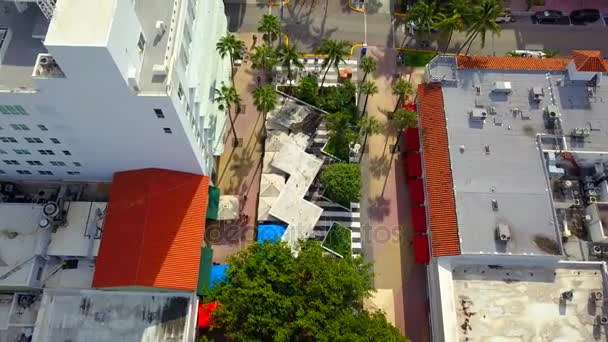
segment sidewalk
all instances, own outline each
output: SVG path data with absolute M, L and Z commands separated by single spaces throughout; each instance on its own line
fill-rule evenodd
M 374 262 L 375 289 L 391 291 L 394 298 L 395 324 L 412 342 L 429 341 L 429 333 L 427 315 L 425 266 L 414 263 L 409 199 L 403 167 L 403 163 L 398 154 L 392 154 L 391 150 L 396 138 L 394 130 L 388 129 L 381 134 L 370 136 L 367 151 L 363 159 L 362 167 L 363 185 L 362 212 L 367 222 L 362 222 L 364 240 L 363 244 L 364 254 L 367 260 Z M 394 110 L 396 99 L 392 94 L 391 85 L 396 72 L 403 74 L 404 70 L 396 70 L 396 52 L 391 49 L 371 47 L 367 53 L 378 61 L 379 70 L 368 78 L 376 83 L 380 92 L 368 100 L 368 114 L 386 125 L 388 113 Z M 415 70 L 412 82 L 421 80 L 421 70 Z
M 237 137 L 242 140 L 240 146 L 233 147 L 233 134 L 228 122 L 226 128 L 225 149 L 219 161 L 217 176 L 218 182 L 222 195 L 239 195 L 241 199 L 241 205 L 244 214 L 249 217 L 245 228 L 227 224 L 221 224 L 216 228 L 215 234 L 212 239 L 214 252 L 214 262 L 223 263 L 227 257 L 247 247 L 253 240 L 262 162 L 262 145 L 259 138 L 262 128 L 262 120 L 253 103 L 252 93 L 255 86 L 257 71 L 251 69 L 250 61 L 246 61 L 238 68 L 235 77 L 235 83 L 236 89 L 242 99 L 242 113 L 235 118 L 235 126 Z M 250 49 L 252 42 L 252 34 L 236 34 L 237 38 L 243 40 Z

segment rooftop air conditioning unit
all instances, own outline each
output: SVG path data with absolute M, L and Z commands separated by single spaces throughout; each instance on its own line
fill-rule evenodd
M 54 202 L 49 202 L 44 205 L 43 210 L 44 215 L 51 218 L 57 216 L 60 210 L 58 204 Z
M 49 219 L 45 218 L 43 218 L 43 219 L 39 221 L 39 228 L 42 229 L 47 229 L 51 227 L 51 221 Z
M 602 291 L 601 290 L 597 290 L 597 291 L 592 292 L 593 299 L 597 301 L 603 301 L 604 296 Z
M 593 245 L 591 250 L 591 254 L 596 257 L 600 258 L 602 254 L 602 249 L 600 245 Z
M 608 325 L 608 316 L 604 315 L 603 315 L 601 316 L 600 316 L 598 320 L 600 325 Z
M 497 240 L 504 242 L 508 242 L 509 241 L 511 237 L 510 230 L 509 226 L 506 224 L 498 224 L 496 228 L 496 236 Z
M 510 94 L 512 91 L 511 82 L 505 81 L 494 82 L 493 92 L 500 93 Z
M 557 106 L 555 105 L 548 105 L 545 109 L 545 111 L 550 119 L 556 119 L 559 115 L 559 111 Z

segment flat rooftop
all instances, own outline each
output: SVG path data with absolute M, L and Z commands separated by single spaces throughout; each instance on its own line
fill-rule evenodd
M 146 41 L 142 66 L 139 82 L 139 87 L 142 92 L 166 92 L 167 80 L 169 76 L 165 77 L 161 77 L 153 75 L 153 69 L 154 65 L 161 65 L 168 62 L 167 53 L 169 38 L 171 33 L 169 27 L 172 22 L 172 16 L 176 15 L 174 7 L 178 2 L 177 1 L 155 0 L 135 0 L 135 10 L 141 24 Z M 166 32 L 162 35 L 157 35 L 157 30 L 155 26 L 157 21 L 163 21 L 167 26 Z
M 132 341 L 151 342 L 159 341 L 184 342 L 193 340 L 195 331 L 195 310 L 197 302 L 196 296 L 180 293 L 134 292 L 88 290 L 61 290 L 45 290 L 35 326 L 32 342 L 87 341 Z
M 548 88 L 548 83 L 545 72 L 514 72 L 462 69 L 457 71 L 458 86 L 442 86 L 447 124 L 450 156 L 453 178 L 456 209 L 462 253 L 558 254 L 560 250 L 548 247 L 542 242 L 551 241 L 557 246 L 558 237 L 540 148 L 537 143 L 536 133 L 546 133 L 543 115 L 543 107 L 530 102 L 530 88 L 538 86 Z M 484 125 L 469 119 L 469 111 L 481 109 L 485 111 L 491 107 L 495 109 L 495 114 L 489 114 Z M 508 243 L 497 242 L 495 230 L 498 224 L 508 224 L 512 237 Z M 512 91 L 509 95 L 492 92 L 495 82 L 511 81 Z M 516 108 L 520 109 L 525 117 L 512 113 Z M 497 209 L 493 208 L 493 200 L 497 205 Z M 476 87 L 481 87 L 478 95 Z
M 0 51 L 6 51 L 1 55 L 0 72 L 0 91 L 29 90 L 34 89 L 35 85 L 32 76 L 33 71 L 38 53 L 46 53 L 47 51 L 42 42 L 42 38 L 46 32 L 46 27 L 49 25 L 47 20 L 34 2 L 29 3 L 28 7 L 24 12 L 20 13 L 17 9 L 14 2 L 8 1 L 0 2 L 2 8 L 0 11 L 0 21 L 2 29 L 0 29 Z
M 452 269 L 452 302 L 456 315 L 447 319 L 456 320 L 445 326 L 458 335 L 457 341 L 567 341 L 571 342 L 598 341 L 607 341 L 605 327 L 597 324 L 599 316 L 605 313 L 606 308 L 602 301 L 595 301 L 593 296 L 596 291 L 604 292 L 602 269 L 599 265 L 564 265 L 558 268 L 487 265 L 465 265 L 457 266 Z M 561 299 L 562 293 L 573 290 L 572 300 Z

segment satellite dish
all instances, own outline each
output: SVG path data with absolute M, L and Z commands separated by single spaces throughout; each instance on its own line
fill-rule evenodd
M 45 204 L 43 208 L 43 213 L 47 216 L 52 217 L 56 216 L 59 212 L 59 208 L 57 204 L 53 202 L 49 202 Z
M 360 149 L 361 149 L 361 145 L 357 143 L 357 144 L 354 145 L 352 149 L 354 151 L 352 152 L 359 153 Z

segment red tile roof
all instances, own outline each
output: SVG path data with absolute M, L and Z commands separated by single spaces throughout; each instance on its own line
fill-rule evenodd
M 532 70 L 555 71 L 560 71 L 565 70 L 571 59 L 567 58 L 539 58 L 517 57 L 476 56 L 457 56 L 457 64 L 459 68 L 476 69 L 518 70 Z
M 596 50 L 573 50 L 572 55 L 577 71 L 590 72 L 604 72 L 608 71 L 604 60 L 600 51 Z
M 133 286 L 195 291 L 197 286 L 201 248 L 204 232 L 209 182 L 209 177 L 174 171 L 157 169 L 144 169 L 115 173 L 113 179 L 101 243 L 93 280 L 93 287 L 126 287 Z
M 458 232 L 458 227 L 453 189 L 453 181 L 450 160 L 448 138 L 442 91 L 439 83 L 421 84 L 418 88 L 419 110 L 420 120 L 419 126 L 422 139 L 422 155 L 427 198 L 428 215 L 430 224 L 431 238 L 431 248 L 433 256 L 447 256 L 460 254 L 460 242 Z

